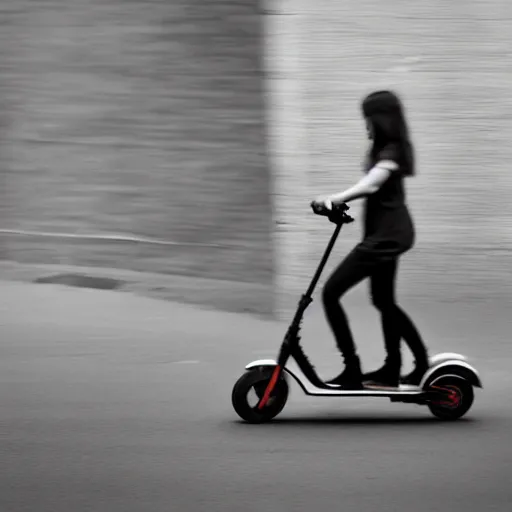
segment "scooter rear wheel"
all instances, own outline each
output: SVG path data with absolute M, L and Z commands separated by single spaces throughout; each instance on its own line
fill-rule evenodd
M 446 421 L 453 421 L 461 418 L 468 412 L 472 405 L 474 400 L 474 393 L 473 386 L 466 380 L 462 378 L 447 377 L 439 378 L 430 388 L 442 393 L 446 390 L 446 398 L 432 401 L 427 404 L 432 414 L 439 419 Z
M 264 423 L 270 421 L 278 415 L 283 409 L 287 401 L 289 390 L 288 384 L 283 374 L 280 377 L 265 407 L 261 411 L 257 407 L 258 402 L 262 398 L 273 371 L 272 367 L 263 367 L 258 368 L 253 368 L 245 372 L 238 380 L 235 384 L 232 391 L 232 404 L 237 414 L 244 420 L 250 423 Z M 254 400 L 251 401 L 249 395 L 254 389 Z

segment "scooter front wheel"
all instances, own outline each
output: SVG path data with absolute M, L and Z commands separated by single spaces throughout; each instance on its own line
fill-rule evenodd
M 264 393 L 272 375 L 273 367 L 261 367 L 259 368 L 253 368 L 245 372 L 238 380 L 235 384 L 232 391 L 232 405 L 238 415 L 244 420 L 250 423 L 264 423 L 270 421 L 278 415 L 283 409 L 287 401 L 289 390 L 288 383 L 282 373 L 267 403 L 263 409 L 258 409 L 257 406 Z

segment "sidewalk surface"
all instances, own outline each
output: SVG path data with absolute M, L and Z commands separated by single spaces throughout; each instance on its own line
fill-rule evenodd
M 239 422 L 230 404 L 231 388 L 249 360 L 274 357 L 286 323 L 257 318 L 253 315 L 223 312 L 110 290 L 79 289 L 68 286 L 1 280 L 0 285 L 0 420 L 3 432 L 0 507 L 2 511 L 78 512 L 203 511 L 236 511 L 242 502 L 248 512 L 262 510 L 303 511 L 342 508 L 347 510 L 376 511 L 385 503 L 396 512 L 427 512 L 435 510 L 507 512 L 510 508 L 511 447 L 509 426 L 512 416 L 510 396 L 512 353 L 508 312 L 473 304 L 410 304 L 410 308 L 433 350 L 451 350 L 469 354 L 482 374 L 485 389 L 477 392 L 475 404 L 467 419 L 453 424 L 436 423 L 425 408 L 379 400 L 336 400 L 307 398 L 293 385 L 287 406 L 275 423 L 253 427 Z M 304 345 L 321 376 L 327 377 L 339 370 L 341 364 L 317 303 L 309 309 L 304 327 Z M 376 317 L 355 295 L 346 304 L 365 366 L 377 365 L 382 359 L 382 343 Z

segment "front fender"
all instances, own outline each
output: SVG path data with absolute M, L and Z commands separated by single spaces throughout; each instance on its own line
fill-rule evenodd
M 248 370 L 255 368 L 275 368 L 277 364 L 277 360 L 267 359 L 260 360 L 256 360 L 246 365 L 245 369 Z M 302 381 L 296 373 L 285 366 L 282 370 L 282 374 L 287 380 L 290 376 L 307 394 L 307 391 Z
M 250 369 L 257 367 L 262 367 L 275 366 L 277 365 L 277 361 L 270 359 L 263 359 L 261 360 L 257 360 L 253 361 L 245 366 L 245 369 L 249 370 Z

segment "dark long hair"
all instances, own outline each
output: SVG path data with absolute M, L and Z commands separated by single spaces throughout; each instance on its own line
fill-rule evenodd
M 407 176 L 411 176 L 415 175 L 415 161 L 413 145 L 411 141 L 403 107 L 401 102 L 397 95 L 390 91 L 383 90 L 374 92 L 368 95 L 362 102 L 362 109 L 364 117 L 370 121 L 373 129 L 373 143 L 369 151 L 370 160 L 374 161 L 380 151 L 386 146 L 390 144 L 395 145 L 398 149 L 400 161 L 398 163 L 402 166 Z

